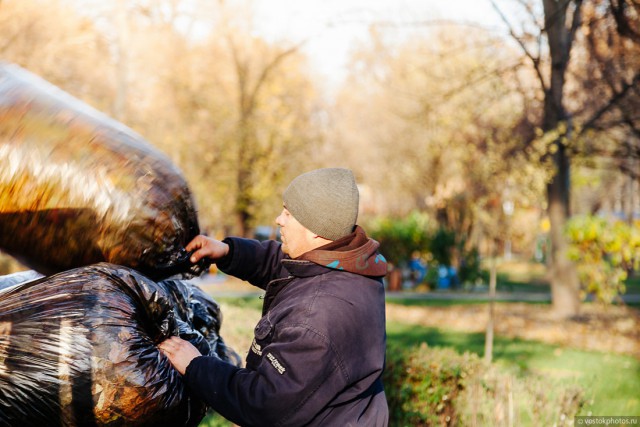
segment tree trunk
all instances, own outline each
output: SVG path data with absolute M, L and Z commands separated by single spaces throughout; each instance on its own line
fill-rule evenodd
M 497 264 L 496 257 L 495 242 L 492 242 L 490 275 L 489 292 L 489 317 L 486 329 L 485 339 L 484 360 L 486 364 L 491 364 L 493 353 L 494 332 L 495 326 L 495 302 L 496 296 L 497 274 Z
M 569 215 L 569 177 L 570 165 L 565 151 L 565 147 L 558 143 L 558 150 L 554 155 L 554 161 L 556 172 L 552 180 L 547 187 L 548 212 L 550 223 L 551 252 L 549 262 L 551 287 L 553 308 L 557 315 L 564 317 L 568 317 L 578 314 L 580 305 L 578 277 L 573 264 L 566 255 L 567 243 L 563 231 Z
M 556 314 L 565 317 L 577 315 L 580 304 L 578 279 L 576 269 L 566 256 L 567 244 L 564 235 L 564 227 L 570 215 L 570 160 L 563 140 L 571 136 L 571 118 L 565 109 L 563 94 L 566 72 L 570 59 L 570 53 L 576 29 L 580 22 L 580 14 L 581 0 L 562 2 L 551 0 L 543 0 L 545 19 L 545 28 L 547 35 L 551 60 L 549 86 L 545 93 L 543 128 L 545 132 L 560 131 L 557 139 L 554 143 L 555 152 L 551 151 L 555 173 L 547 187 L 548 205 L 548 212 L 550 223 L 551 251 L 549 263 L 553 307 Z M 573 5 L 571 22 L 567 22 L 568 11 Z M 566 126 L 566 133 L 561 131 L 560 126 Z
M 237 192 L 235 212 L 236 218 L 236 236 L 249 237 L 250 223 L 252 220 L 252 216 L 250 212 L 250 206 L 252 202 L 251 191 L 251 173 L 244 158 L 245 154 L 244 153 L 240 153 L 241 158 L 238 165 L 237 176 Z

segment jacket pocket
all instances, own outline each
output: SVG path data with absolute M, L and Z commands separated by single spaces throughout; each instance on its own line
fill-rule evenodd
M 273 326 L 269 318 L 268 312 L 258 323 L 254 330 L 254 335 L 256 340 L 261 341 L 267 339 L 271 334 L 273 330 Z
M 274 328 L 267 315 L 265 315 L 258 323 L 254 330 L 254 338 L 251 344 L 251 347 L 246 359 L 246 367 L 255 369 L 259 364 L 263 356 L 264 347 L 270 343 Z

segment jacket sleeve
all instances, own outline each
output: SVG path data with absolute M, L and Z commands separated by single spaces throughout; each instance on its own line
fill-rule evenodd
M 328 405 L 349 382 L 340 359 L 333 351 L 325 338 L 306 325 L 284 327 L 277 342 L 273 342 L 258 350 L 261 354 L 261 359 L 255 371 L 236 367 L 214 357 L 199 357 L 193 360 L 188 367 L 184 378 L 190 389 L 201 399 L 226 418 L 237 424 L 249 426 L 297 426 L 306 424 L 323 408 Z
M 225 243 L 229 244 L 230 248 L 230 253 L 223 259 L 217 263 L 218 268 L 225 273 L 246 281 L 255 286 L 265 289 L 267 285 L 271 280 L 288 276 L 287 272 L 280 262 L 284 256 L 281 250 L 281 243 L 272 240 L 266 241 L 261 241 L 250 239 L 232 237 L 224 239 Z

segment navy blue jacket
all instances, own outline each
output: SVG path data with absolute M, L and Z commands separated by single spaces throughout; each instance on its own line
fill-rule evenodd
M 246 359 L 246 368 L 239 368 L 214 357 L 197 357 L 189 365 L 183 379 L 196 395 L 229 420 L 243 426 L 388 426 L 388 408 L 381 380 L 385 355 L 385 323 L 384 290 L 379 275 L 387 268 L 383 257 L 376 252 L 377 242 L 367 239 L 368 243 L 357 248 L 348 247 L 340 251 L 318 251 L 319 256 L 293 260 L 284 256 L 277 242 L 233 238 L 224 240 L 231 246 L 230 254 L 218 264 L 220 269 L 266 290 L 262 318 L 254 330 L 254 339 Z

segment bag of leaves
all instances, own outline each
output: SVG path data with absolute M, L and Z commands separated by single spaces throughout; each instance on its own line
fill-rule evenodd
M 132 269 L 105 263 L 100 263 L 17 284 L 11 284 L 0 290 L 0 426 L 197 426 L 204 416 L 206 409 L 204 403 L 190 395 L 179 374 L 155 346 L 169 336 L 177 335 L 190 341 L 205 355 L 215 355 L 233 363 L 239 364 L 239 357 L 225 345 L 219 334 L 220 312 L 217 303 L 194 285 L 186 281 L 154 282 Z
M 183 247 L 200 232 L 197 217 L 190 190 L 181 172 L 170 160 L 133 131 L 37 76 L 13 64 L 0 63 L 0 249 L 16 258 L 25 265 L 46 275 L 99 262 L 107 262 L 132 267 L 156 281 L 180 273 L 186 278 L 200 275 L 207 266 L 190 264 Z

